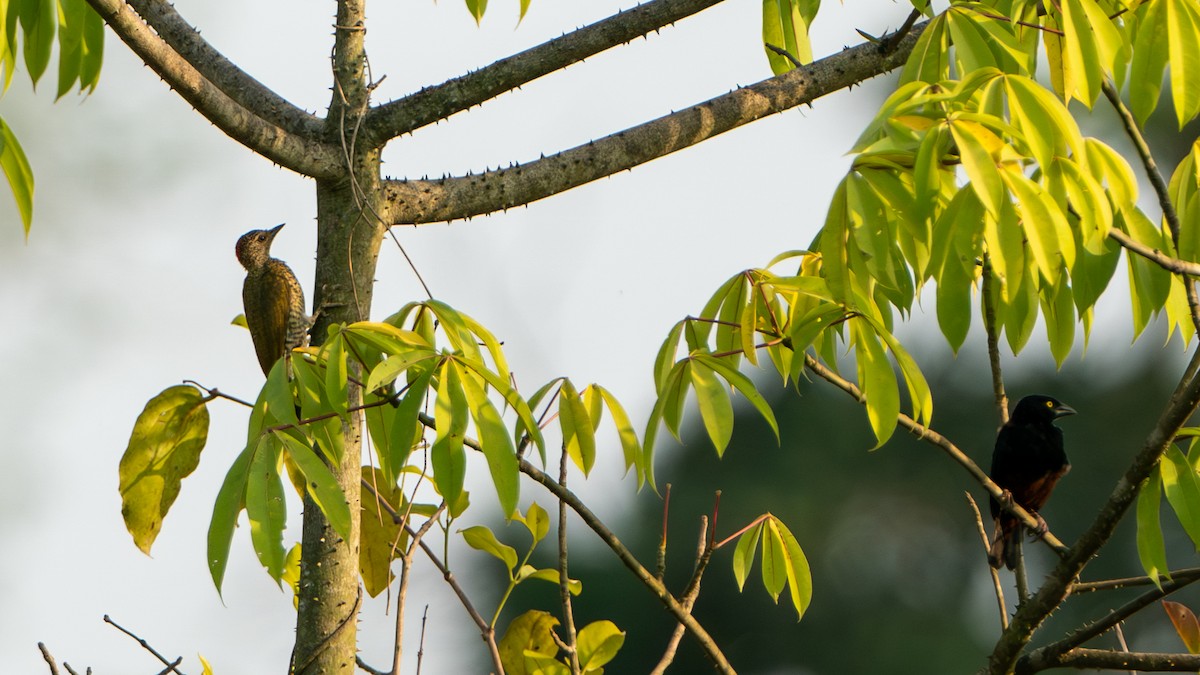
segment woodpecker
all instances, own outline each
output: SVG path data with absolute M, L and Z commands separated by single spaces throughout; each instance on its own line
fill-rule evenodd
M 303 290 L 292 270 L 283 262 L 270 256 L 270 245 L 284 224 L 266 230 L 253 230 L 240 237 L 235 248 L 236 256 L 247 272 L 243 287 L 244 313 L 262 371 L 267 375 L 278 359 L 291 353 L 292 349 L 306 344 L 312 321 L 306 312 Z

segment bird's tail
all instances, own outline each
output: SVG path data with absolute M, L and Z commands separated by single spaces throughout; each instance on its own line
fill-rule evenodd
M 1003 564 L 1007 569 L 1011 570 L 1015 568 L 1017 563 L 1017 547 L 1014 535 L 1015 523 L 1004 523 L 998 517 L 995 521 L 993 537 L 988 553 L 988 560 L 990 565 L 997 569 Z

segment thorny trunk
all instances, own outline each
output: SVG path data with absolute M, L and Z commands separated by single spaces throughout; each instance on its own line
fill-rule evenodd
M 339 0 L 333 66 L 335 80 L 326 131 L 344 148 L 348 166 L 345 176 L 332 181 L 317 181 L 318 242 L 313 307 L 323 309 L 320 320 L 313 330 L 313 343 L 321 344 L 329 324 L 367 319 L 370 314 L 374 275 L 384 229 L 378 220 L 380 161 L 378 150 L 356 148 L 355 133 L 359 116 L 366 110 L 369 94 L 363 47 L 364 0 Z M 362 414 L 352 414 L 343 422 L 344 452 L 340 465 L 332 468 L 349 501 L 352 518 L 350 536 L 344 541 L 336 534 L 316 505 L 306 497 L 304 504 L 299 602 L 293 664 L 296 673 L 354 673 L 357 648 L 357 616 L 362 597 L 358 581 Z M 362 393 L 354 381 L 362 381 L 358 373 L 350 372 L 349 407 L 361 405 Z

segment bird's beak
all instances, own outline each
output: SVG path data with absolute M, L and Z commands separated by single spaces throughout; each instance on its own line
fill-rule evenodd
M 1054 417 L 1056 418 L 1073 415 L 1077 413 L 1077 411 L 1068 405 L 1060 404 L 1054 408 Z
M 286 223 L 282 223 L 268 230 L 267 230 L 272 240 L 284 226 Z

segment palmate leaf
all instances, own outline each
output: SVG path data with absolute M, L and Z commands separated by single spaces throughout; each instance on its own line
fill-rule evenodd
M 798 542 L 784 523 L 772 514 L 766 514 L 740 537 L 733 556 L 733 568 L 739 591 L 743 589 L 760 542 L 762 546 L 761 574 L 764 587 L 773 600 L 778 601 L 778 596 L 786 587 L 799 620 L 810 605 L 813 591 L 810 566 Z

